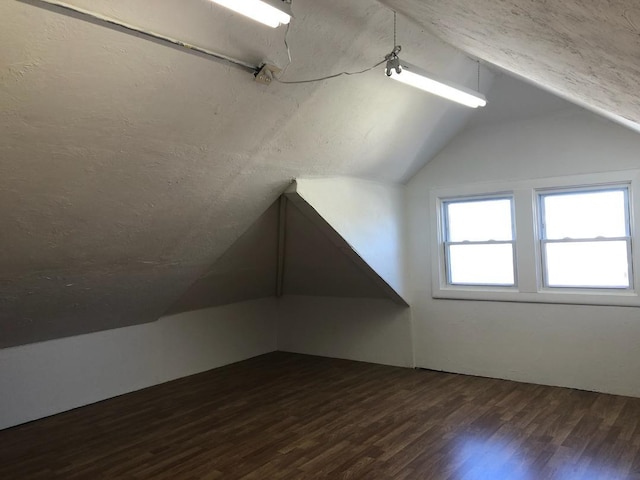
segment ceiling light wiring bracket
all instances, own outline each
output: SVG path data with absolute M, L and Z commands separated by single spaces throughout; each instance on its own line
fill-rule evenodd
M 385 72 L 387 76 L 391 76 L 394 69 L 398 75 L 401 73 L 401 68 L 399 54 L 402 48 L 400 45 L 396 45 L 392 51 L 392 52 L 385 56 L 386 63 L 386 67 Z
M 261 65 L 258 72 L 255 75 L 255 81 L 262 84 L 269 85 L 275 80 L 277 75 L 281 72 L 280 68 L 276 66 L 271 64 L 266 63 Z

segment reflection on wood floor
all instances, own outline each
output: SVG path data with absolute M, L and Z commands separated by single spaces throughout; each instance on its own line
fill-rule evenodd
M 274 353 L 127 395 L 0 432 L 0 478 L 5 480 L 46 479 L 323 479 L 413 479 L 605 480 L 640 479 L 640 399 L 630 398 L 489 379 L 282 353 Z

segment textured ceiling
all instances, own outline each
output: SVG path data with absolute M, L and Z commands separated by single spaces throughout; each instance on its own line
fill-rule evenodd
M 381 0 L 381 2 L 413 19 L 445 41 L 469 54 L 527 79 L 579 104 L 635 122 L 632 128 L 640 130 L 640 5 L 636 0 L 446 0 Z
M 215 261 L 264 213 L 295 176 L 344 175 L 404 183 L 462 129 L 472 112 L 385 79 L 380 68 L 360 76 L 304 85 L 259 85 L 245 72 L 111 28 L 38 6 L 36 1 L 0 1 L 0 136 L 0 337 L 18 339 L 20 343 L 156 320 L 214 265 Z M 640 8 L 632 1 L 523 0 L 381 0 L 419 23 L 399 17 L 398 41 L 403 47 L 403 58 L 465 85 L 475 86 L 475 65 L 456 48 L 594 110 L 640 122 Z M 289 39 L 294 60 L 286 72 L 286 80 L 304 79 L 346 70 L 358 70 L 376 63 L 392 46 L 392 14 L 374 0 L 296 0 Z M 284 28 L 272 30 L 228 12 L 206 0 L 69 0 L 70 3 L 256 64 L 266 60 L 285 66 Z M 503 122 L 520 112 L 508 108 L 484 117 Z M 484 71 L 482 89 L 488 91 L 492 75 Z
M 505 74 L 496 74 L 491 91 L 487 95 L 487 106 L 476 111 L 465 127 L 466 130 L 478 127 L 487 127 L 492 125 L 508 123 L 537 116 L 548 115 L 562 110 L 573 109 L 580 109 L 576 105 L 536 87 Z
M 156 320 L 264 213 L 295 176 L 346 175 L 393 182 L 406 181 L 463 127 L 471 111 L 385 79 L 382 67 L 363 75 L 304 85 L 259 85 L 246 72 L 103 25 L 87 22 L 56 9 L 40 8 L 37 1 L 0 1 L 0 192 L 0 336 L 26 343 L 74 332 L 87 332 Z M 373 0 L 296 0 L 289 40 L 294 61 L 286 71 L 286 80 L 314 77 L 345 70 L 359 70 L 377 62 L 392 49 L 392 13 Z M 285 66 L 284 28 L 272 30 L 231 13 L 206 0 L 68 0 L 73 4 L 256 64 L 266 59 Z M 405 58 L 459 82 L 474 84 L 475 63 L 415 26 L 400 19 Z
M 381 288 L 382 279 L 365 263 L 332 226 L 327 223 L 317 211 L 296 194 L 286 194 L 295 200 L 285 201 L 284 218 L 280 218 L 279 212 L 281 199 L 277 200 L 211 267 L 199 280 L 195 282 L 166 313 L 171 314 L 277 295 L 278 272 L 278 245 L 279 227 L 282 220 L 283 235 L 282 294 L 289 295 L 382 298 L 389 298 L 403 304 L 397 294 L 390 296 L 388 288 Z

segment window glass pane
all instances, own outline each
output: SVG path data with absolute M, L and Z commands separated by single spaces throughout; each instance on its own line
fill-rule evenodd
M 542 199 L 544 206 L 544 219 L 547 239 L 613 237 L 623 237 L 627 235 L 627 222 L 625 210 L 625 190 L 620 190 L 544 195 Z
M 626 288 L 630 286 L 626 241 L 601 241 L 599 242 L 575 242 L 549 243 L 545 244 L 547 267 L 547 286 L 554 287 L 583 287 Z
M 450 245 L 449 250 L 450 284 L 487 285 L 514 285 L 513 244 L 490 244 L 472 245 Z
M 511 207 L 512 199 L 506 199 L 497 199 L 457 202 L 446 202 L 446 211 L 448 226 L 448 241 L 455 242 L 468 241 L 513 240 Z

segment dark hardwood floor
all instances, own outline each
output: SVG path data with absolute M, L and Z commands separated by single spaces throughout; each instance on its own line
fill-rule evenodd
M 178 380 L 0 432 L 0 479 L 177 479 L 424 479 L 595 480 L 640 479 L 640 399 L 435 372 L 404 369 L 300 355 L 276 353 Z

